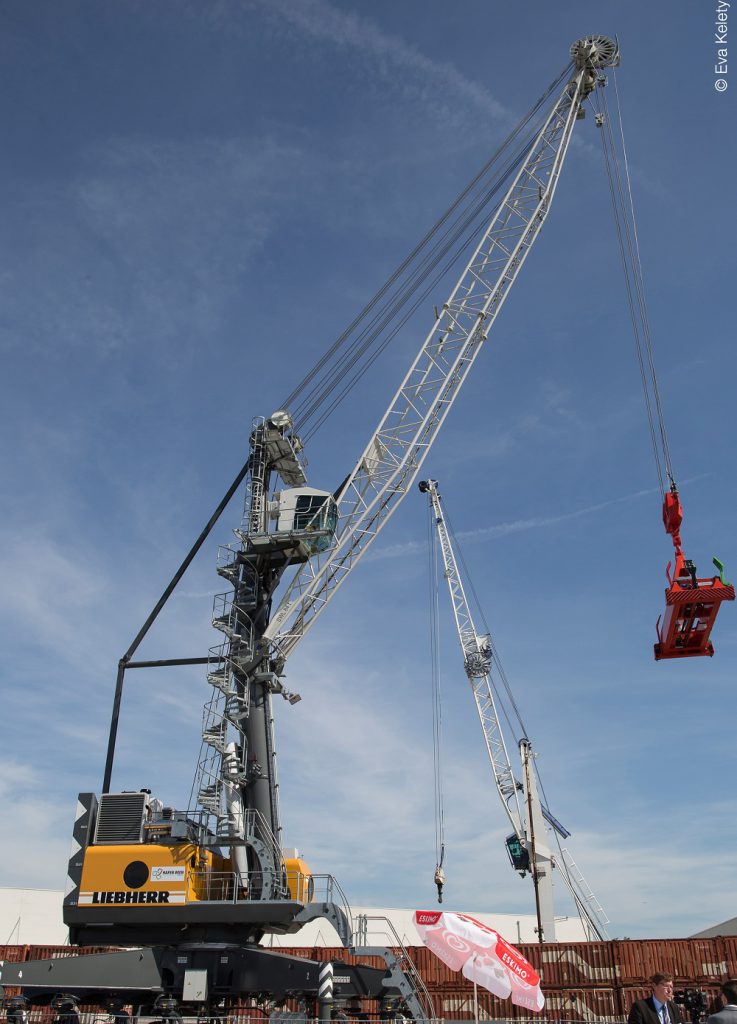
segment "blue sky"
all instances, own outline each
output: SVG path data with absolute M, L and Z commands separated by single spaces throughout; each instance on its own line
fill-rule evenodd
M 4 709 L 0 758 L 4 821 L 0 885 L 63 887 L 76 793 L 100 787 L 116 662 L 245 458 L 251 417 L 272 412 L 564 67 L 571 42 L 589 32 L 619 35 L 623 61 L 617 77 L 634 187 L 651 324 L 676 476 L 682 483 L 685 549 L 704 573 L 716 553 L 735 577 L 734 384 L 735 85 L 720 95 L 714 88 L 714 4 L 545 3 L 295 0 L 186 2 L 8 0 L 0 13 L 3 86 L 2 402 L 0 589 Z M 598 139 L 591 114 L 579 124 L 551 215 L 424 470 L 437 478 L 535 747 L 551 808 L 573 833 L 570 848 L 621 937 L 686 935 L 736 913 L 735 609 L 726 606 L 715 631 L 716 658 L 654 664 L 652 648 L 669 559 Z M 304 700 L 277 710 L 285 843 L 300 847 L 315 871 L 335 873 L 355 905 L 431 905 L 434 850 L 425 499 L 412 493 L 288 666 L 288 683 Z M 510 872 L 502 844 L 505 832 L 446 605 L 443 637 L 447 906 L 481 911 L 532 912 L 531 886 Z M 207 686 L 197 668 L 128 674 L 114 786 L 154 788 L 167 802 L 187 804 Z M 429 304 L 309 447 L 310 483 L 332 490 L 352 466 L 428 328 Z M 198 656 L 210 647 L 215 548 L 240 521 L 240 498 L 235 500 L 140 653 L 143 657 Z

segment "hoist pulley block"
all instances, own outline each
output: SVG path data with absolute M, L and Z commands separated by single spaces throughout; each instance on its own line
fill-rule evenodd
M 683 517 L 683 512 L 677 491 L 672 491 L 665 494 L 663 506 L 663 520 L 666 531 L 674 538 L 674 543 L 678 548 L 680 545 L 680 537 L 679 533 L 680 527 Z
M 670 586 L 665 590 L 666 608 L 656 626 L 658 641 L 654 646 L 655 660 L 699 656 L 713 656 L 714 649 L 709 637 L 722 601 L 735 599 L 734 586 L 724 580 L 723 566 L 718 560 L 713 559 L 719 575 L 699 579 L 694 563 L 685 557 L 681 548 L 680 530 L 683 514 L 677 491 L 673 487 L 670 493 L 666 493 L 663 508 L 663 519 L 666 531 L 673 537 L 676 558 L 673 575 L 670 562 L 665 570 Z

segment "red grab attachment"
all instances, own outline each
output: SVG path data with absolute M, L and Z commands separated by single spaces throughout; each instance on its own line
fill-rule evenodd
M 720 574 L 710 578 L 698 578 L 694 564 L 684 556 L 681 546 L 680 530 L 683 514 L 677 490 L 673 487 L 665 496 L 663 507 L 663 519 L 666 531 L 673 537 L 676 558 L 673 576 L 670 572 L 671 562 L 665 571 L 670 585 L 665 591 L 666 609 L 656 626 L 658 641 L 654 646 L 655 659 L 714 655 L 714 649 L 709 638 L 722 600 L 735 600 L 734 585 L 724 582 L 723 567 L 718 560 L 713 560 Z

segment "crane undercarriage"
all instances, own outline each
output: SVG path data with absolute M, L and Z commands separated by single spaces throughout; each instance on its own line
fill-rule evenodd
M 121 1016 L 122 1009 L 127 1006 L 134 1017 L 156 1016 L 174 1021 L 193 1014 L 199 1018 L 222 1018 L 237 1000 L 251 1000 L 265 1011 L 288 1000 L 301 1007 L 308 1018 L 329 1019 L 331 1008 L 375 1000 L 378 1005 L 402 1005 L 415 1020 L 426 1021 L 434 1018 L 432 1005 L 422 983 L 407 968 L 407 959 L 390 949 L 373 948 L 354 951 L 359 955 L 385 956 L 386 969 L 338 960 L 318 961 L 252 945 L 193 944 L 174 946 L 145 946 L 141 948 L 0 965 L 0 984 L 3 990 L 22 988 L 23 995 L 7 997 L 8 1020 L 23 1021 L 22 1011 L 30 1007 L 73 1005 L 97 1006 Z M 329 992 L 325 993 L 325 976 L 330 978 Z

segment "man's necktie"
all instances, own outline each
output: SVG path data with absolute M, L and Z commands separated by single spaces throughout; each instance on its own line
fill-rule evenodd
M 670 1024 L 670 1019 L 666 1003 L 661 1006 L 662 1024 Z

